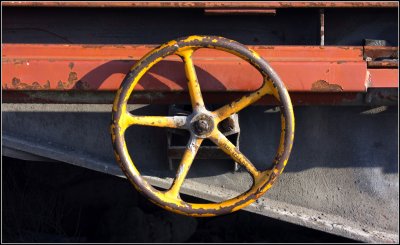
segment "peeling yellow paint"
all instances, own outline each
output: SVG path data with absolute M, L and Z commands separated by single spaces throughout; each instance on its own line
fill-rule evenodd
M 191 58 L 194 51 L 193 49 L 182 50 L 178 50 L 178 54 L 183 57 L 183 59 L 185 66 L 185 70 L 186 76 L 188 80 L 188 84 L 189 92 L 193 109 L 197 109 L 199 107 L 204 107 L 204 103 L 199 83 L 197 77 L 192 58 Z
M 189 42 L 197 40 L 197 41 L 201 41 L 205 38 L 207 37 L 203 36 L 191 35 L 193 36 L 190 36 L 184 40 L 182 41 L 185 42 Z

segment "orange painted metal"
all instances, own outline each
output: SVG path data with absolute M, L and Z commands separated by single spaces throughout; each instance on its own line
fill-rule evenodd
M 390 60 L 388 61 L 368 61 L 367 64 L 368 68 L 397 68 L 398 66 L 398 60 Z
M 43 2 L 29 1 L 13 1 L 1 3 L 4 6 L 36 7 L 119 7 L 164 8 L 238 8 L 316 8 L 325 8 L 336 7 L 345 8 L 368 7 L 398 7 L 398 2 L 368 1 L 370 2 L 354 1 L 345 1 L 339 2 L 329 1 L 322 1 L 314 2 L 316 1 L 305 2 L 291 1 L 287 2 L 283 1 L 257 2 L 232 2 L 228 1 L 202 2 L 191 1 L 179 2 L 165 2 L 155 1 L 141 2 L 137 1 L 131 2 L 123 2 L 117 1 L 113 2 L 85 1 L 80 2 L 74 1 L 66 1 L 62 2 L 52 1 Z
M 2 90 L 72 90 L 113 91 L 119 88 L 121 82 L 131 66 L 155 46 L 117 45 L 50 45 L 4 44 L 2 48 Z M 368 87 L 381 86 L 383 80 L 386 87 L 398 87 L 398 78 L 391 75 L 387 77 L 385 72 L 380 72 L 373 76 L 369 77 L 367 71 L 367 64 L 363 59 L 363 47 L 326 47 L 304 46 L 252 46 L 254 50 L 267 60 L 280 76 L 286 85 L 289 91 L 300 92 L 365 92 Z M 257 89 L 262 83 L 260 74 L 245 61 L 225 52 L 209 49 L 201 49 L 195 52 L 194 61 L 202 90 L 209 92 L 218 92 L 225 91 L 232 92 L 251 91 Z M 186 81 L 183 64 L 179 57 L 171 56 L 158 64 L 144 76 L 138 86 L 138 91 L 177 92 L 187 90 Z
M 378 88 L 398 88 L 399 82 L 399 70 L 397 69 L 368 69 L 371 78 L 370 80 L 369 87 Z

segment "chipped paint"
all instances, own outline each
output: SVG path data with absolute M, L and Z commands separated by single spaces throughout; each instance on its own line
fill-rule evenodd
M 13 89 L 28 90 L 36 90 L 49 89 L 50 87 L 50 82 L 48 79 L 47 81 L 43 86 L 38 83 L 39 82 L 33 82 L 32 84 L 28 84 L 20 81 L 22 80 L 18 79 L 20 78 L 14 77 L 11 82 L 12 87 Z
M 181 214 L 199 217 L 208 217 L 236 211 L 248 205 L 253 202 L 270 188 L 285 166 L 289 157 L 292 146 L 294 134 L 294 118 L 292 106 L 288 92 L 279 77 L 258 54 L 237 42 L 220 37 L 198 36 L 191 36 L 171 41 L 151 51 L 133 66 L 123 81 L 114 101 L 111 128 L 111 137 L 115 151 L 116 160 L 132 184 L 152 202 L 165 209 Z M 191 137 L 181 161 L 178 172 L 170 189 L 165 192 L 156 190 L 143 179 L 129 155 L 124 138 L 124 132 L 130 125 L 138 125 L 177 128 L 187 124 L 189 117 L 195 121 L 197 117 L 203 116 L 210 120 L 209 131 L 201 135 L 196 135 L 191 127 L 185 126 L 184 129 L 191 131 Z M 254 184 L 251 189 L 239 196 L 219 203 L 203 204 L 187 203 L 180 199 L 179 192 L 197 152 L 204 138 L 210 138 L 225 152 L 242 165 L 250 172 L 254 179 Z M 257 101 L 266 94 L 272 94 L 280 101 L 282 122 L 280 146 L 272 169 L 260 173 L 254 166 L 218 129 L 217 125 L 224 119 Z M 238 56 L 248 62 L 264 76 L 264 83 L 258 90 L 210 113 L 205 109 L 200 87 L 191 57 L 193 52 L 199 48 L 212 48 L 228 52 Z M 177 54 L 181 56 L 185 64 L 185 70 L 194 114 L 184 118 L 152 116 L 139 116 L 131 115 L 126 109 L 129 98 L 139 80 L 151 67 L 164 58 L 173 54 Z
M 342 92 L 343 90 L 343 89 L 340 85 L 336 84 L 331 84 L 324 80 L 318 80 L 312 84 L 311 91 L 318 92 Z

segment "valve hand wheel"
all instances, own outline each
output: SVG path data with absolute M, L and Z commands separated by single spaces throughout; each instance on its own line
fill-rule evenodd
M 220 37 L 210 36 L 191 36 L 171 41 L 154 49 L 134 65 L 123 81 L 117 93 L 113 106 L 111 129 L 112 139 L 116 160 L 128 178 L 138 191 L 145 195 L 149 200 L 161 207 L 180 214 L 200 217 L 224 214 L 238 210 L 252 203 L 269 189 L 283 170 L 288 160 L 291 151 L 294 135 L 294 118 L 292 104 L 288 93 L 282 81 L 265 60 L 255 52 L 243 45 L 235 41 Z M 253 179 L 253 185 L 248 191 L 234 198 L 218 203 L 201 204 L 184 202 L 179 196 L 180 188 L 186 176 L 198 150 L 202 142 L 206 137 L 215 143 L 222 151 L 231 156 L 234 161 L 242 165 L 251 175 Z M 218 123 L 255 102 L 267 94 L 271 94 L 280 102 L 281 112 L 281 131 L 280 144 L 274 160 L 272 169 L 261 171 L 257 170 L 254 166 L 218 129 Z M 165 191 L 157 190 L 144 180 L 135 166 L 128 152 L 124 137 L 124 131 L 132 125 L 136 125 L 175 128 L 189 130 L 191 136 L 183 156 L 176 175 L 171 187 Z M 255 91 L 237 100 L 214 111 L 208 111 L 205 107 L 192 59 L 193 52 L 200 48 L 210 48 L 225 51 L 244 59 L 257 69 L 263 76 L 264 80 L 262 86 Z M 184 62 L 193 112 L 190 116 L 136 116 L 127 111 L 127 103 L 131 94 L 141 77 L 153 66 L 165 57 L 174 54 L 180 56 Z

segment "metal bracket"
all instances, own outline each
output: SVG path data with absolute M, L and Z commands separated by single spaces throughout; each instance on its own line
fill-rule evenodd
M 174 170 L 174 160 L 181 159 L 186 148 L 186 144 L 189 133 L 186 131 L 174 129 L 167 129 L 167 151 L 169 166 L 169 170 Z M 218 126 L 219 130 L 239 149 L 239 144 L 240 130 L 239 123 L 238 114 L 234 114 L 229 117 L 221 122 Z M 220 160 L 233 159 L 229 156 L 211 142 L 204 142 L 200 147 L 195 158 L 200 159 L 222 159 Z M 185 106 L 177 105 L 169 105 L 169 111 L 168 115 L 170 116 L 189 115 L 190 113 Z M 238 171 L 240 165 L 234 161 L 234 166 L 233 170 Z M 188 105 L 188 110 L 190 107 Z

